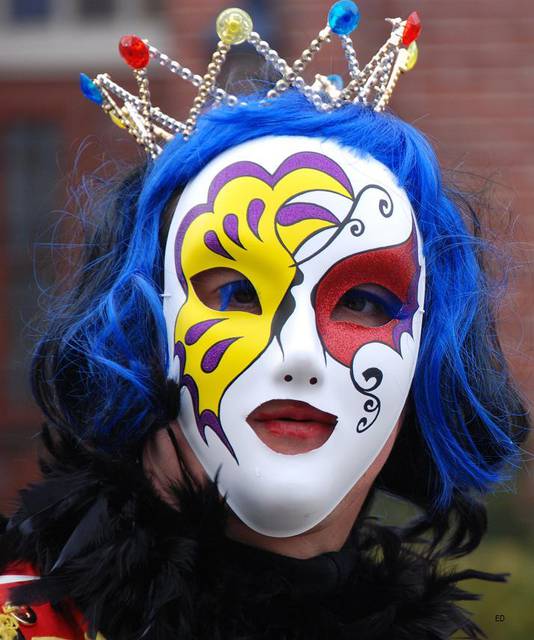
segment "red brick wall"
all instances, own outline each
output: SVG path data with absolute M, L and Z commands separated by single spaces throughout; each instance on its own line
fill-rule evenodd
M 517 267 L 512 281 L 516 292 L 507 298 L 502 321 L 505 345 L 512 356 L 515 372 L 530 401 L 534 400 L 533 374 L 534 302 L 532 292 L 532 250 L 526 245 L 534 239 L 534 217 L 531 212 L 534 183 L 534 40 L 534 7 L 529 0 L 515 0 L 505 3 L 494 0 L 420 0 L 419 4 L 402 0 L 360 0 L 362 19 L 356 38 L 360 61 L 364 63 L 385 39 L 389 31 L 383 17 L 405 16 L 417 8 L 423 21 L 419 61 L 414 71 L 402 78 L 391 105 L 404 119 L 417 124 L 432 140 L 445 167 L 480 174 L 498 182 L 493 219 L 500 235 L 508 204 L 513 218 L 513 249 Z M 120 154 L 134 153 L 121 133 L 106 121 L 99 109 L 82 99 L 72 79 L 52 77 L 12 81 L 1 80 L 0 135 L 15 118 L 53 118 L 60 124 L 64 140 L 58 159 L 65 173 L 80 142 L 90 135 L 100 138 L 85 155 L 81 166 L 97 166 L 104 148 L 112 146 Z M 10 406 L 0 392 L 0 511 L 7 508 L 17 488 L 35 473 L 30 436 L 39 425 L 39 415 L 32 407 Z M 168 0 L 169 20 L 175 31 L 175 51 L 170 52 L 197 72 L 202 72 L 209 56 L 208 47 L 216 14 L 229 4 L 223 0 Z M 276 18 L 280 54 L 290 58 L 300 52 L 323 25 L 330 3 L 316 0 L 271 0 L 269 4 Z M 336 42 L 319 55 L 317 71 L 330 73 L 343 70 Z M 182 101 L 175 93 L 178 82 L 162 80 L 153 92 L 168 108 Z M 3 316 L 0 312 L 0 362 L 10 339 Z M 0 297 L 5 290 L 9 274 L 0 254 Z M 3 217 L 0 211 L 0 232 Z

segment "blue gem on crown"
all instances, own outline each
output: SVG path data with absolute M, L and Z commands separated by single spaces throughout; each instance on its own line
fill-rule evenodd
M 332 31 L 338 35 L 349 35 L 358 27 L 360 20 L 360 12 L 358 6 L 351 0 L 340 0 L 333 5 L 330 10 L 328 16 L 328 23 Z
M 80 87 L 83 94 L 86 98 L 99 105 L 102 105 L 103 101 L 103 96 L 101 91 L 91 78 L 84 73 L 80 73 Z

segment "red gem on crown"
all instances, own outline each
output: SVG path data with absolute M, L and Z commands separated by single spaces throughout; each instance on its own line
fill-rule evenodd
M 128 65 L 134 69 L 142 69 L 148 66 L 150 58 L 149 53 L 149 49 L 147 45 L 142 39 L 135 35 L 125 35 L 120 39 L 119 46 L 119 53 Z
M 422 28 L 421 21 L 417 13 L 418 12 L 413 11 L 409 16 L 406 22 L 402 38 L 402 45 L 408 46 L 417 39 L 420 34 Z

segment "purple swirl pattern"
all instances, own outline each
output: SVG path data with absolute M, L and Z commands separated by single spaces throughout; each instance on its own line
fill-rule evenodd
M 207 446 L 206 428 L 210 428 L 217 436 L 226 447 L 238 465 L 239 462 L 233 449 L 224 431 L 217 415 L 212 410 L 205 410 L 199 413 L 199 394 L 197 385 L 193 378 L 188 374 L 184 374 L 186 358 L 185 347 L 180 341 L 175 346 L 174 354 L 179 358 L 180 364 L 180 388 L 187 388 L 191 397 L 195 419 L 198 431 L 203 441 Z
M 185 344 L 189 346 L 194 344 L 213 326 L 226 319 L 224 318 L 219 318 L 215 319 L 210 319 L 197 323 L 189 328 L 186 333 L 185 338 Z
M 339 220 L 328 210 L 315 204 L 305 203 L 295 203 L 282 207 L 279 211 L 276 218 L 277 222 L 283 226 L 290 226 L 300 221 L 314 219 L 326 221 L 335 225 L 339 225 Z
M 205 233 L 204 238 L 204 242 L 207 248 L 213 252 L 226 258 L 231 260 L 235 260 L 224 248 L 221 244 L 219 239 L 215 231 L 211 230 Z
M 217 342 L 207 350 L 202 359 L 201 364 L 202 370 L 206 373 L 211 373 L 217 368 L 223 356 L 231 345 L 240 338 L 238 337 L 232 337 Z
M 250 203 L 248 207 L 247 214 L 247 222 L 250 228 L 254 234 L 258 239 L 260 238 L 258 228 L 259 230 L 259 224 L 261 217 L 264 212 L 265 208 L 265 204 L 262 200 L 258 199 L 253 199 Z
M 242 248 L 244 248 L 240 240 L 239 235 L 239 222 L 238 218 L 236 214 L 230 213 L 225 216 L 223 220 L 223 228 L 228 238 L 237 245 Z

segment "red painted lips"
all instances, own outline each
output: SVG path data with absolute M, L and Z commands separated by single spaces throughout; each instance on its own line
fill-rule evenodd
M 292 455 L 307 452 L 320 447 L 326 442 L 332 433 L 337 422 L 337 416 L 322 411 L 305 402 L 293 400 L 271 400 L 259 406 L 248 416 L 247 421 L 261 441 L 276 452 Z

